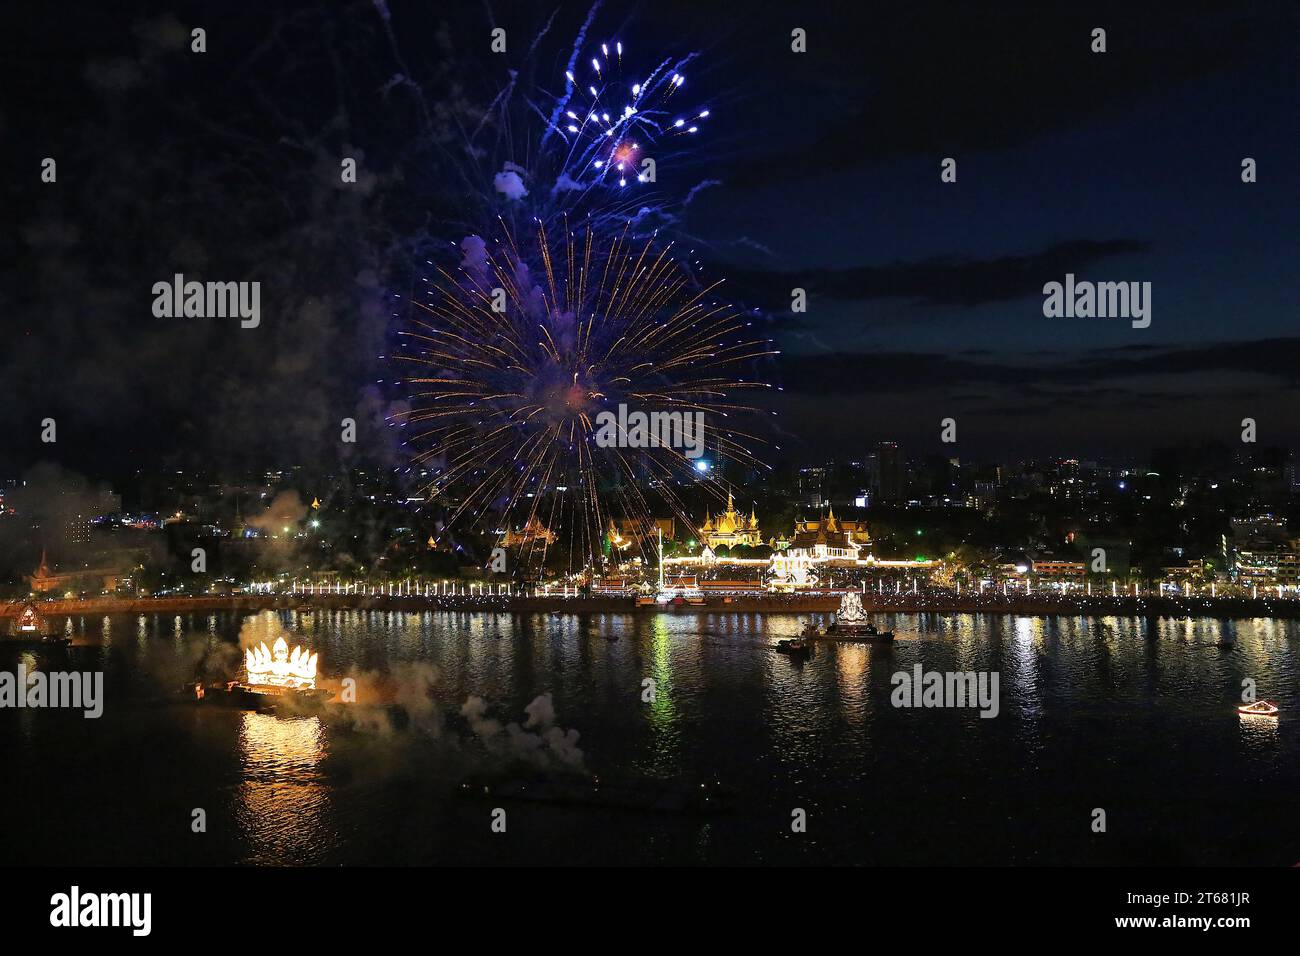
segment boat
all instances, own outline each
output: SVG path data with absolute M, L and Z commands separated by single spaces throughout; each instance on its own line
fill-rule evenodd
M 200 680 L 185 685 L 190 699 L 200 703 L 213 703 L 246 709 L 263 710 L 283 703 L 299 708 L 319 706 L 331 698 L 332 692 L 316 687 L 318 655 L 296 645 L 291 652 L 284 637 L 279 636 L 271 649 L 265 643 L 245 649 L 246 681 L 230 680 L 205 686 Z
M 194 703 L 260 711 L 271 710 L 281 704 L 292 706 L 297 709 L 317 707 L 327 702 L 333 695 L 327 690 L 312 688 L 295 688 L 270 685 L 253 685 L 234 680 L 219 683 L 207 684 L 197 681 L 184 685 L 183 695 Z
M 655 604 L 662 606 L 668 606 L 677 608 L 689 606 L 706 606 L 706 600 L 702 593 L 693 590 L 683 589 L 669 589 L 656 595 Z
M 641 595 L 636 597 L 635 602 L 635 607 L 653 607 L 657 606 L 657 601 L 654 596 L 646 595 Z
M 776 645 L 776 652 L 788 655 L 794 658 L 804 658 L 810 655 L 811 651 L 811 647 L 806 641 L 801 638 L 779 640 Z
M 826 629 L 809 619 L 800 633 L 800 637 L 806 640 L 817 639 L 826 635 Z
M 24 650 L 60 649 L 67 648 L 72 643 L 70 638 L 50 633 L 34 603 L 28 602 L 24 607 L 13 629 L 13 634 L 0 639 L 0 646 Z
M 862 607 L 858 592 L 849 591 L 843 595 L 835 620 L 826 630 L 826 636 L 839 639 L 850 639 L 866 641 L 893 642 L 894 632 L 877 630 Z
M 1261 700 L 1239 706 L 1237 710 L 1240 715 L 1256 717 L 1271 717 L 1275 718 L 1279 713 L 1280 709 L 1274 702 L 1266 700 Z

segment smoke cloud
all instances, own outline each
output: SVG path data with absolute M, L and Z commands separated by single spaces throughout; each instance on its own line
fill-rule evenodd
M 565 729 L 557 725 L 552 695 L 548 693 L 537 697 L 525 707 L 526 720 L 522 726 L 516 722 L 504 723 L 488 716 L 489 705 L 482 697 L 470 696 L 460 708 L 460 713 L 491 755 L 508 760 L 524 762 L 540 768 L 556 768 L 583 769 L 584 753 L 578 746 L 579 732 L 574 729 Z
M 309 510 L 296 491 L 290 490 L 278 494 L 263 514 L 248 518 L 247 525 L 268 532 L 277 533 L 286 527 L 291 527 L 304 519 Z

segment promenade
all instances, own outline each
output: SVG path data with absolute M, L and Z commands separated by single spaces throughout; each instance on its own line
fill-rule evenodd
M 434 611 L 588 614 L 627 613 L 649 614 L 750 613 L 832 613 L 839 607 L 839 594 L 777 595 L 762 594 L 708 595 L 703 604 L 636 607 L 633 598 L 613 595 L 578 596 L 428 596 L 247 594 L 231 596 L 132 598 L 103 596 L 83 599 L 36 602 L 40 613 L 47 618 L 111 615 L 138 615 L 231 612 L 255 613 L 263 610 L 308 607 L 321 610 Z M 862 594 L 863 608 L 872 613 L 950 613 L 1078 616 L 1082 615 L 1226 618 L 1300 618 L 1300 601 L 1227 597 L 1140 597 L 962 594 L 937 589 L 913 594 L 890 595 Z M 0 617 L 17 616 L 26 602 L 19 600 L 0 605 Z

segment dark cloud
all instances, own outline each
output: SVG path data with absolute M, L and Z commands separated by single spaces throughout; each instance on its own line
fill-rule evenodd
M 945 388 L 983 386 L 995 389 L 1013 387 L 1023 396 L 1038 393 L 1055 397 L 1065 390 L 1077 390 L 1093 399 L 1108 394 L 1124 398 L 1162 396 L 1166 393 L 1144 392 L 1114 383 L 1139 381 L 1149 383 L 1162 377 L 1194 377 L 1202 386 L 1254 376 L 1288 388 L 1300 387 L 1300 338 L 1281 338 L 1244 342 L 1227 342 L 1190 346 L 1139 346 L 1132 350 L 1108 348 L 1081 353 L 1065 352 L 1031 356 L 1025 354 L 984 352 L 979 355 L 926 352 L 783 354 L 777 366 L 787 392 L 826 395 L 862 395 L 886 392 L 933 392 L 939 382 Z
M 792 288 L 805 288 L 811 297 L 845 300 L 903 298 L 927 305 L 971 307 L 1041 294 L 1044 282 L 1060 279 L 1067 272 L 1081 273 L 1103 259 L 1146 252 L 1150 245 L 1136 239 L 1078 239 L 1057 243 L 1033 253 L 985 259 L 956 256 L 931 258 L 921 261 L 833 270 L 815 268 L 796 271 L 772 271 L 719 267 L 717 271 L 728 276 L 728 287 L 737 291 L 740 297 L 773 309 L 789 307 Z
M 1156 94 L 1170 93 L 1192 80 L 1276 54 L 1300 24 L 1295 4 L 1264 1 L 1244 9 L 1162 4 L 1104 3 L 1079 6 L 1016 2 L 1000 4 L 801 5 L 795 14 L 786 3 L 747 11 L 747 35 L 767 37 L 773 57 L 786 55 L 790 24 L 807 29 L 810 51 L 791 67 L 801 82 L 776 91 L 769 115 L 787 118 L 783 134 L 772 134 L 779 145 L 738 166 L 730 182 L 749 184 L 835 172 L 906 154 L 939 157 L 1020 146 L 1037 137 L 1127 111 Z M 1108 48 L 1104 58 L 1090 52 L 1092 28 L 1105 27 Z

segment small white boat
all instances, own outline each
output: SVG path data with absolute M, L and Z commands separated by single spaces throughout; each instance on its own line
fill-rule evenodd
M 1276 717 L 1281 710 L 1273 701 L 1261 700 L 1239 706 L 1237 710 L 1240 715 L 1258 717 Z

